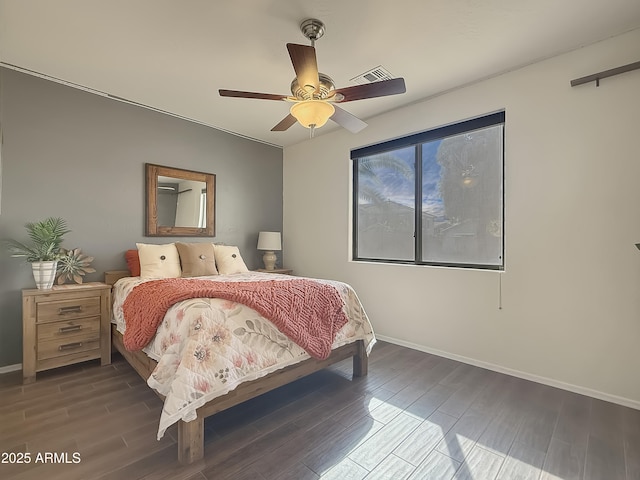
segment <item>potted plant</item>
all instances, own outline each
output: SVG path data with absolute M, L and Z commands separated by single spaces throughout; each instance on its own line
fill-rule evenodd
M 57 262 L 61 256 L 61 246 L 64 235 L 70 232 L 64 220 L 60 218 L 52 217 L 33 223 L 27 223 L 25 227 L 33 244 L 29 245 L 15 240 L 6 240 L 6 246 L 12 257 L 25 257 L 26 261 L 31 263 L 35 281 L 38 289 L 52 289 L 56 274 Z
M 61 255 L 59 259 L 57 272 L 58 278 L 58 284 L 62 284 L 67 280 L 74 281 L 79 284 L 83 283 L 83 277 L 88 273 L 94 273 L 96 270 L 89 265 L 93 261 L 93 257 L 83 254 L 80 248 L 68 250 L 61 248 Z

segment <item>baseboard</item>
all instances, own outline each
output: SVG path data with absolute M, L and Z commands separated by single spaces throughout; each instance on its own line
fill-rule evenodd
M 4 366 L 0 367 L 0 375 L 3 374 L 8 373 L 22 369 L 22 364 L 16 364 L 12 365 Z
M 613 395 L 549 378 L 535 375 L 494 364 L 474 359 L 427 347 L 391 337 L 376 334 L 377 339 L 416 350 L 468 364 L 531 381 L 598 399 L 617 404 L 635 409 L 640 410 L 640 401 L 637 401 Z

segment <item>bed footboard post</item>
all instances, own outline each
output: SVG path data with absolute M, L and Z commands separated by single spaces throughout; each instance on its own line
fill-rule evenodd
M 360 340 L 357 342 L 358 346 L 358 350 L 357 354 L 353 356 L 353 377 L 359 377 L 366 376 L 368 372 L 368 357 L 364 343 L 364 341 Z
M 199 417 L 189 423 L 182 420 L 178 421 L 178 459 L 180 463 L 184 465 L 192 463 L 203 458 L 204 454 L 204 419 Z

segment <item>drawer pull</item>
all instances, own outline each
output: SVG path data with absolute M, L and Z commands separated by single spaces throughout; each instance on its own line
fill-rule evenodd
M 83 343 L 81 342 L 73 342 L 75 343 L 72 343 L 61 345 L 58 347 L 59 352 L 60 351 L 68 350 L 72 349 L 82 347 Z
M 74 305 L 76 306 L 72 306 L 60 307 L 58 310 L 58 315 L 65 315 L 71 313 L 78 313 L 82 312 L 82 306 L 80 305 Z
M 82 325 L 73 325 L 71 326 L 60 327 L 59 329 L 59 333 L 67 333 L 76 331 L 80 331 L 82 329 Z

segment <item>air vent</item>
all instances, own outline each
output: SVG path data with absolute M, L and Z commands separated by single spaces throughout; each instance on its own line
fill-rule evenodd
M 384 80 L 389 80 L 394 78 L 391 73 L 381 66 L 378 66 L 353 78 L 349 80 L 356 84 L 364 84 L 371 83 Z

